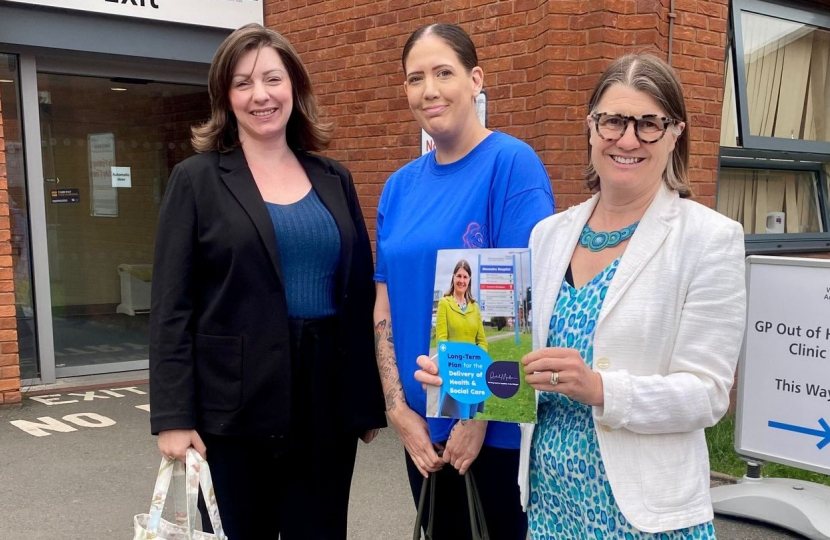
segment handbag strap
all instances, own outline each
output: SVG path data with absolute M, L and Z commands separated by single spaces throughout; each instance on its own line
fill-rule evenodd
M 490 540 L 489 532 L 487 526 L 483 507 L 472 470 L 468 470 L 465 474 L 465 481 L 467 493 L 468 509 L 473 540 Z
M 219 540 L 227 540 L 223 531 L 208 464 L 194 449 L 188 448 L 185 463 L 164 457 L 161 461 L 152 499 L 147 526 L 147 532 L 158 534 L 162 514 L 173 475 L 185 474 L 185 483 L 187 518 L 187 527 L 188 539 L 192 538 L 196 525 L 198 493 L 201 487 L 214 533 Z
M 188 448 L 186 456 L 186 488 L 188 515 L 188 530 L 191 534 L 195 529 L 195 521 L 197 513 L 197 505 L 199 489 L 201 488 L 207 511 L 214 533 L 219 540 L 227 540 L 223 528 L 215 495 L 209 466 L 202 456 L 192 448 Z
M 154 488 L 150 509 L 148 513 L 149 517 L 147 525 L 147 529 L 149 533 L 158 533 L 161 518 L 170 485 L 174 471 L 184 472 L 183 470 L 184 464 L 164 457 L 161 461 L 157 478 Z
M 434 524 L 434 510 L 436 475 L 438 473 L 429 473 L 428 477 L 423 481 L 420 494 L 413 535 L 413 540 L 421 540 L 421 532 L 423 517 L 427 496 L 427 492 L 429 491 L 428 521 L 424 536 L 425 540 L 432 540 Z

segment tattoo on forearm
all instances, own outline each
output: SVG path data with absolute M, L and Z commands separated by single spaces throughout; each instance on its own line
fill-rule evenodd
M 398 388 L 393 388 L 387 391 L 384 396 L 385 400 L 386 412 L 390 411 L 395 410 L 397 404 L 395 399 L 398 394 Z
M 379 354 L 379 344 L 381 337 L 382 332 L 385 330 L 387 324 L 386 320 L 382 320 L 375 325 L 374 342 L 375 346 L 376 358 Z
M 402 397 L 403 391 L 397 367 L 391 325 L 385 318 L 375 324 L 375 351 L 385 398 L 386 410 L 391 411 L 396 408 L 398 395 Z

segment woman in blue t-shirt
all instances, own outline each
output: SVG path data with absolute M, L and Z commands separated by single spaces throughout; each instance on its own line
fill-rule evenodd
M 508 135 L 485 129 L 476 116 L 475 99 L 483 87 L 483 75 L 472 40 L 460 27 L 447 24 L 434 24 L 415 30 L 404 46 L 402 58 L 405 75 L 404 87 L 410 107 L 419 125 L 435 140 L 435 150 L 407 164 L 388 179 L 379 203 L 377 223 L 377 298 L 374 312 L 376 348 L 388 415 L 405 445 L 410 485 L 416 502 L 424 477 L 438 471 L 435 507 L 441 509 L 434 517 L 434 540 L 471 538 L 463 473 L 473 468 L 492 538 L 524 540 L 528 523 L 521 509 L 517 482 L 520 437 L 518 426 L 506 423 L 425 418 L 425 392 L 415 380 L 416 357 L 429 351 L 434 272 L 437 249 L 526 247 L 533 225 L 554 212 L 554 201 L 544 165 L 528 145 Z M 393 338 L 392 319 L 396 327 Z

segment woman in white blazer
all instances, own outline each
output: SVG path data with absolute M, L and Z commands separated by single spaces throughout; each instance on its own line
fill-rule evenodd
M 533 538 L 658 538 L 662 539 L 715 538 L 709 492 L 709 463 L 703 428 L 714 425 L 726 411 L 745 324 L 744 242 L 740 225 L 688 198 L 689 131 L 682 91 L 674 73 L 661 59 L 648 55 L 629 55 L 615 61 L 601 76 L 588 106 L 589 152 L 588 186 L 598 191 L 589 201 L 540 222 L 532 233 L 534 308 L 533 351 L 523 359 L 528 382 L 538 391 L 538 424 L 523 426 L 519 482 Z M 421 359 L 420 381 L 440 384 L 432 364 Z

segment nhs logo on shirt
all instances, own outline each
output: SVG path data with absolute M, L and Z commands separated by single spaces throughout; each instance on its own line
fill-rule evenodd
M 462 239 L 464 248 L 482 248 L 489 247 L 489 238 L 487 228 L 487 224 L 480 224 L 476 222 L 471 222 L 468 225 Z

